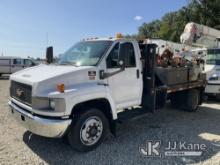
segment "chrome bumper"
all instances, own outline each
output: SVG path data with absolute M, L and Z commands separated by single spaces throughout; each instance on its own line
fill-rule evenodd
M 70 119 L 48 119 L 32 115 L 32 114 L 25 111 L 21 108 L 17 106 L 17 105 L 10 101 L 9 104 L 9 105 L 11 108 L 11 113 L 18 123 L 19 123 L 32 133 L 43 136 L 48 137 L 58 138 L 63 136 L 68 127 L 71 123 L 72 120 Z
M 220 94 L 220 84 L 207 84 L 205 89 L 205 93 L 210 94 Z

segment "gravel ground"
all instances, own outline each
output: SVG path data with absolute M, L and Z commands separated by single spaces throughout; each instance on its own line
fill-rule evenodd
M 31 134 L 15 122 L 10 115 L 7 103 L 8 99 L 8 95 L 9 81 L 5 78 L 1 78 L 0 81 L 0 164 L 103 164 L 154 164 L 152 165 L 161 164 L 220 164 L 220 129 L 219 125 L 220 121 L 220 104 L 216 101 L 209 101 L 202 105 L 196 113 L 191 113 L 172 109 L 168 106 L 164 109 L 159 110 L 154 114 L 149 114 L 148 116 L 133 122 L 130 122 L 118 125 L 117 137 L 111 137 L 95 150 L 88 153 L 78 153 L 72 150 L 69 146 L 65 144 L 59 139 L 50 139 Z M 186 157 L 166 157 L 163 152 L 168 145 L 169 141 L 173 142 L 175 141 L 180 142 L 205 144 L 206 148 L 203 152 L 202 156 Z M 162 155 L 161 157 L 144 157 L 139 151 L 139 147 L 146 147 L 146 140 L 161 140 L 160 151 Z

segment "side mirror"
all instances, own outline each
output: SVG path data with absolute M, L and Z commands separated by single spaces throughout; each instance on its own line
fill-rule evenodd
M 125 68 L 125 58 L 127 46 L 127 43 L 120 43 L 119 50 L 119 55 L 118 64 L 123 71 Z
M 51 46 L 52 47 L 48 47 L 46 50 L 46 62 L 49 64 L 53 62 L 53 47 Z

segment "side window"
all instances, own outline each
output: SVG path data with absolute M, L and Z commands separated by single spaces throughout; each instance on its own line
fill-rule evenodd
M 107 58 L 107 68 L 118 68 L 118 62 L 119 48 L 119 43 L 117 43 L 111 51 Z
M 32 66 L 32 61 L 28 59 L 25 59 L 24 61 L 24 65 L 27 66 Z
M 22 65 L 22 59 L 14 59 L 13 62 L 14 65 Z
M 126 47 L 125 54 L 125 67 L 136 67 L 135 56 L 134 48 L 132 43 L 128 42 L 126 43 L 124 43 Z M 120 67 L 118 65 L 119 47 L 119 43 L 117 43 L 112 50 L 107 58 L 107 68 L 116 68 Z
M 1 61 L 0 59 L 0 65 L 6 66 L 10 65 L 10 60 L 6 59 L 2 59 Z
M 132 43 L 128 43 L 126 44 L 127 48 L 127 49 L 125 57 L 125 66 L 128 67 L 136 67 L 135 56 L 134 48 Z

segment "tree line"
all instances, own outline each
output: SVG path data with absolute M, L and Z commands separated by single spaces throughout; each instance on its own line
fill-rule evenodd
M 140 39 L 145 38 L 158 38 L 175 42 L 179 42 L 180 38 L 180 36 L 184 30 L 185 25 L 189 22 L 194 22 L 200 24 L 206 25 L 220 30 L 220 0 L 190 0 L 187 6 L 182 7 L 180 10 L 174 12 L 170 12 L 166 14 L 159 20 L 154 20 L 148 23 L 143 23 L 138 29 L 138 33 L 133 35 L 126 35 L 127 38 L 136 38 Z

